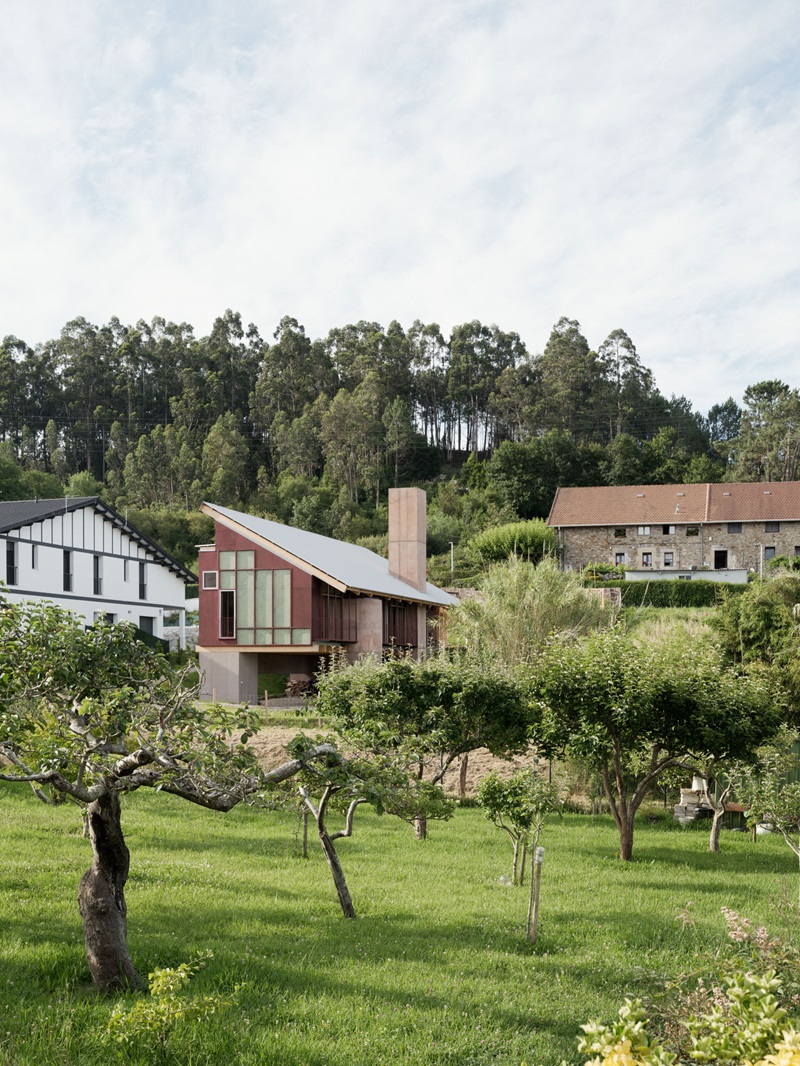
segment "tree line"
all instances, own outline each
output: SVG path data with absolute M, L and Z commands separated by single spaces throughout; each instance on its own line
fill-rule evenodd
M 80 317 L 66 323 L 58 338 L 32 346 L 10 335 L 0 344 L 0 498 L 102 493 L 114 504 L 141 510 L 193 511 L 203 498 L 257 510 L 313 530 L 354 539 L 383 531 L 379 510 L 389 485 L 432 482 L 443 472 L 458 473 L 467 461 L 465 483 L 475 493 L 486 491 L 493 520 L 546 516 L 556 485 L 796 479 L 800 457 L 800 392 L 781 381 L 764 381 L 746 389 L 741 407 L 731 396 L 702 415 L 685 396 L 664 397 L 625 330 L 615 329 L 594 351 L 574 319 L 560 318 L 540 354 L 530 353 L 518 333 L 476 321 L 455 325 L 447 337 L 436 323 L 361 322 L 331 329 L 324 338 L 311 339 L 296 318 L 283 317 L 269 340 L 230 309 L 216 319 L 208 336 L 196 337 L 192 325 L 158 318 L 128 326 L 116 318 L 99 327 Z

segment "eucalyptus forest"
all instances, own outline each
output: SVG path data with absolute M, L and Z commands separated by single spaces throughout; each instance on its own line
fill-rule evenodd
M 455 326 L 447 337 L 437 323 L 356 322 L 313 340 L 296 318 L 283 317 L 269 339 L 230 309 L 216 319 L 208 336 L 197 337 L 191 325 L 157 318 L 126 326 L 116 317 L 99 327 L 80 317 L 65 324 L 58 338 L 33 345 L 10 335 L 0 345 L 0 499 L 101 494 L 184 562 L 192 562 L 195 544 L 208 532 L 196 509 L 203 498 L 257 512 L 317 532 L 376 546 L 386 531 L 385 489 L 401 483 L 425 485 L 429 494 L 429 550 L 433 555 L 494 523 L 546 516 L 557 485 L 662 483 L 719 480 L 794 480 L 800 452 L 800 392 L 777 379 L 748 387 L 740 404 L 728 396 L 701 414 L 685 396 L 663 396 L 626 331 L 617 328 L 593 350 L 576 320 L 560 318 L 540 353 L 531 353 L 519 335 L 475 320 Z

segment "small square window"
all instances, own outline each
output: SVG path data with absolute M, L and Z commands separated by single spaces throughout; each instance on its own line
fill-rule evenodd
M 639 526 L 637 531 L 640 536 L 650 536 L 650 525 L 645 526 Z
M 691 526 L 686 527 L 686 536 L 699 536 L 699 527 Z
M 727 530 L 728 534 L 738 534 L 742 532 L 742 526 L 741 522 L 729 522 L 727 525 Z
M 676 526 L 672 525 L 664 524 L 662 527 L 662 535 L 674 535 L 676 531 Z
M 204 590 L 212 590 L 218 588 L 218 576 L 217 571 L 204 571 L 202 577 L 202 586 Z
M 768 521 L 770 522 L 765 522 L 764 531 L 768 533 L 774 533 L 780 531 L 780 523 L 775 521 Z
M 614 534 L 615 538 L 624 538 L 626 535 L 626 528 L 622 527 L 614 528 Z

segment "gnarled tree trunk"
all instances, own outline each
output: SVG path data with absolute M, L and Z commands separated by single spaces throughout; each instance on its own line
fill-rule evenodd
M 93 852 L 93 865 L 81 878 L 78 897 L 80 912 L 83 920 L 88 963 L 94 983 L 102 992 L 141 987 L 141 983 L 128 952 L 124 889 L 129 871 L 129 852 L 122 834 L 119 797 L 115 792 L 89 803 L 87 821 Z
M 355 912 L 338 855 L 334 846 L 325 828 L 322 825 L 319 829 L 319 839 L 331 872 L 343 914 L 345 918 L 355 918 Z

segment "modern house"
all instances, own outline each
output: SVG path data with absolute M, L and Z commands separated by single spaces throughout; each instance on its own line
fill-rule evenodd
M 682 577 L 745 582 L 748 572 L 761 571 L 765 562 L 775 556 L 800 554 L 800 482 L 617 486 L 558 489 L 547 522 L 556 530 L 563 567 L 576 568 L 600 562 L 626 566 L 628 579 Z
M 164 614 L 179 613 L 182 648 L 185 644 L 185 585 L 196 581 L 195 576 L 97 496 L 59 499 L 0 502 L 0 534 L 5 560 L 3 600 L 16 601 L 42 599 L 56 604 L 90 624 L 98 620 L 129 621 L 148 634 L 162 638 Z
M 298 680 L 310 680 L 335 649 L 343 649 L 351 661 L 365 654 L 381 655 L 385 648 L 425 649 L 453 598 L 426 581 L 426 495 L 421 489 L 390 489 L 389 494 L 389 561 L 362 547 L 205 502 L 200 509 L 215 520 L 215 544 L 200 546 L 199 563 L 200 630 L 198 648 L 203 678 L 201 695 L 229 702 L 256 701 L 264 695 L 258 691 L 258 673 L 285 673 Z

